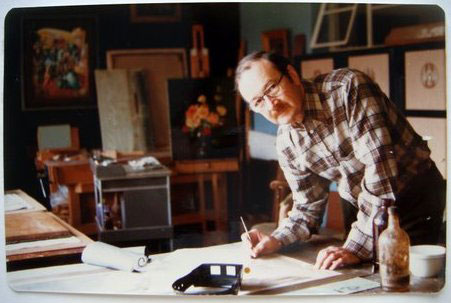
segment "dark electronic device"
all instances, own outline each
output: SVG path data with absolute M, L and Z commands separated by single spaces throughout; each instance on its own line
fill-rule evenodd
M 175 292 L 182 294 L 199 295 L 222 295 L 231 294 L 236 295 L 240 289 L 242 277 L 242 264 L 220 264 L 210 263 L 208 264 L 202 264 L 193 270 L 188 274 L 180 278 L 173 283 L 172 286 Z M 193 292 L 184 292 L 192 286 L 206 288 L 199 291 Z

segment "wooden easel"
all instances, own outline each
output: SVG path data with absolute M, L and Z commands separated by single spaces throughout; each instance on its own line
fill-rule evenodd
M 191 78 L 204 78 L 209 76 L 209 56 L 208 49 L 204 45 L 204 34 L 203 25 L 197 24 L 192 26 L 192 31 L 193 47 L 190 52 L 191 66 Z

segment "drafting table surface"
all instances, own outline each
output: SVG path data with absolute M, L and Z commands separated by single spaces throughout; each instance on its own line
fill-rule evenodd
M 313 270 L 310 264 L 286 256 L 275 254 L 271 256 L 253 260 L 249 263 L 249 258 L 245 256 L 241 242 L 223 245 L 213 246 L 204 248 L 182 249 L 169 253 L 153 255 L 148 271 L 144 273 L 123 272 L 86 264 L 75 264 L 11 272 L 7 274 L 10 285 L 16 291 L 57 292 L 68 293 L 128 294 L 174 295 L 172 284 L 175 280 L 187 274 L 201 263 L 239 263 L 251 266 L 251 274 L 243 274 L 242 286 L 240 294 L 248 294 L 254 291 L 275 286 L 288 285 L 336 276 L 338 272 Z
M 177 279 L 187 274 L 199 264 L 208 262 L 229 263 L 238 263 L 251 266 L 251 271 L 249 275 L 243 273 L 243 284 L 239 295 L 256 294 L 285 294 L 280 291 L 287 285 L 285 293 L 310 294 L 308 287 L 319 285 L 325 285 L 354 276 L 362 276 L 371 281 L 380 282 L 380 277 L 376 274 L 371 274 L 371 267 L 368 263 L 337 271 L 310 271 L 319 250 L 330 245 L 336 245 L 343 242 L 322 237 L 316 237 L 311 241 L 304 243 L 294 251 L 254 260 L 248 263 L 249 259 L 244 257 L 241 243 L 234 243 L 203 248 L 187 249 L 182 249 L 169 253 L 153 255 L 148 272 L 142 273 L 123 272 L 86 264 L 76 264 L 18 271 L 7 273 L 7 278 L 10 286 L 17 291 L 106 294 L 169 295 L 174 295 L 171 285 Z M 431 293 L 438 292 L 444 285 L 444 275 L 434 278 L 424 279 L 411 277 L 410 292 Z M 382 293 L 382 289 L 378 287 L 366 291 L 366 293 Z M 265 283 L 279 288 L 261 291 Z M 296 293 L 297 288 L 306 290 Z M 142 253 L 142 248 L 134 251 Z

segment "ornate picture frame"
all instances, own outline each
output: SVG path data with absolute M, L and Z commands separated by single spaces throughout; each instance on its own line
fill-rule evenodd
M 51 17 L 42 17 L 24 18 L 22 25 L 22 55 L 21 59 L 23 76 L 22 81 L 22 110 L 29 110 L 67 109 L 76 108 L 87 108 L 96 106 L 95 85 L 93 71 L 97 64 L 96 51 L 96 18 L 75 16 L 70 18 Z

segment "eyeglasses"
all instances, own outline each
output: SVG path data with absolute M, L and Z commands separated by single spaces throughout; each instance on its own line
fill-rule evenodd
M 270 84 L 263 92 L 262 96 L 257 98 L 252 99 L 250 103 L 250 108 L 254 111 L 256 112 L 261 111 L 264 105 L 264 101 L 263 103 L 265 97 L 272 98 L 276 97 L 280 92 L 281 88 L 280 84 L 284 76 L 283 72 L 280 77 L 276 82 L 270 83 Z

